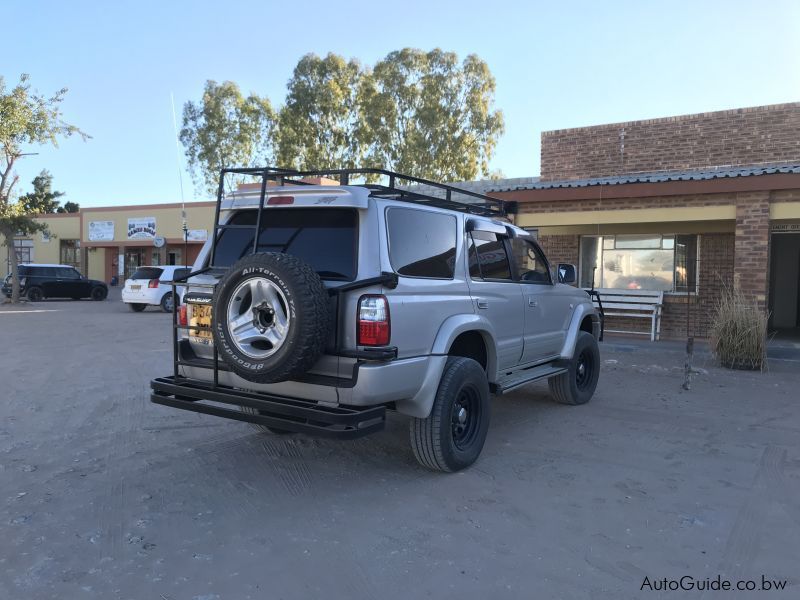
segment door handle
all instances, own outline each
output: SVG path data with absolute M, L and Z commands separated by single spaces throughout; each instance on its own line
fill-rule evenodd
M 538 306 L 538 303 L 536 299 L 529 297 L 528 300 L 528 306 L 534 308 Z
M 488 309 L 489 305 L 488 300 L 484 299 L 477 299 L 476 302 L 478 308 L 481 309 Z

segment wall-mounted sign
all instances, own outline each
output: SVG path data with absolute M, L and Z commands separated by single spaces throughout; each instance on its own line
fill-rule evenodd
M 200 242 L 205 242 L 208 238 L 208 231 L 205 229 L 189 229 L 187 232 L 187 241 Z
M 88 240 L 92 242 L 101 241 L 114 241 L 114 221 L 91 221 L 89 224 Z
M 157 248 L 161 248 L 165 245 L 166 241 L 165 237 L 158 236 L 154 238 L 153 239 L 153 243 L 156 249 Z
M 771 225 L 771 232 L 800 232 L 800 223 L 774 223 L 774 221 Z
M 127 239 L 151 239 L 156 237 L 156 219 L 153 217 L 138 217 L 136 218 L 129 218 L 128 222 Z
M 44 243 L 49 243 L 51 239 L 49 231 L 42 231 L 41 234 L 41 242 Z

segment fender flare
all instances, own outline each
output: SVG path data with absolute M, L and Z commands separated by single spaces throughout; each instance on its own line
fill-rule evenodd
M 434 342 L 431 353 L 443 355 L 447 354 L 453 342 L 460 334 L 474 331 L 481 335 L 486 346 L 487 362 L 486 368 L 489 381 L 495 381 L 497 369 L 497 350 L 495 342 L 496 336 L 491 322 L 483 316 L 472 314 L 463 314 L 449 317 L 441 325 Z
M 599 337 L 600 322 L 598 312 L 591 302 L 588 300 L 579 304 L 574 311 L 560 354 L 561 359 L 566 360 L 571 360 L 573 356 L 578 334 L 582 322 L 586 316 L 590 316 L 592 320 L 592 333 L 596 339 Z

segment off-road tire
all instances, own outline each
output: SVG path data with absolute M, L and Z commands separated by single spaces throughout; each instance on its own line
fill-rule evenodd
M 92 289 L 90 293 L 90 296 L 93 301 L 102 301 L 106 299 L 108 294 L 107 289 L 99 286 Z
M 221 358 L 237 374 L 246 380 L 258 383 L 273 383 L 292 379 L 307 372 L 321 356 L 328 341 L 333 321 L 328 292 L 319 276 L 310 265 L 295 256 L 279 253 L 259 253 L 242 258 L 234 264 L 216 286 L 213 302 L 213 335 L 215 344 Z M 233 294 L 243 281 L 258 277 L 268 279 L 280 289 L 286 301 L 285 311 L 289 322 L 283 343 L 272 355 L 262 359 L 254 358 L 244 353 L 234 342 L 229 327 L 227 315 L 229 302 Z
M 488 430 L 490 414 L 489 389 L 486 374 L 480 364 L 473 359 L 461 357 L 449 357 L 442 375 L 430 414 L 427 418 L 412 418 L 410 425 L 410 438 L 412 449 L 419 463 L 432 470 L 452 472 L 466 468 L 475 462 L 483 447 Z M 455 430 L 460 403 L 465 396 L 469 397 L 469 404 L 474 412 L 466 417 L 476 421 L 468 423 L 473 429 L 467 433 L 461 443 L 457 442 L 458 435 Z
M 294 432 L 269 426 L 259 424 L 255 423 L 250 423 L 251 426 L 259 431 L 267 433 L 278 435 L 288 435 L 294 433 Z M 260 414 L 258 410 L 254 408 L 246 406 L 241 406 L 241 412 L 248 414 L 255 415 Z
M 144 311 L 147 306 L 147 304 L 143 303 L 129 303 L 128 305 L 130 309 L 134 312 L 140 312 Z
M 585 404 L 592 398 L 598 382 L 600 369 L 600 355 L 597 341 L 592 334 L 579 330 L 572 361 L 569 362 L 567 372 L 550 378 L 548 384 L 553 399 L 562 404 L 573 405 Z M 584 373 L 580 374 L 581 364 L 583 364 Z
M 32 286 L 27 290 L 26 295 L 27 300 L 31 302 L 38 302 L 43 300 L 44 296 L 43 291 L 40 287 L 36 286 Z
M 172 308 L 171 304 L 167 304 L 172 300 L 172 292 L 165 293 L 160 302 L 160 306 L 163 312 L 170 313 L 172 312 Z

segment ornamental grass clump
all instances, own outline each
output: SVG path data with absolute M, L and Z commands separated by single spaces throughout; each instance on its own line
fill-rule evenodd
M 768 314 L 762 310 L 751 300 L 738 290 L 725 287 L 717 304 L 711 327 L 711 348 L 723 367 L 737 369 L 763 370 L 766 363 L 766 350 Z

